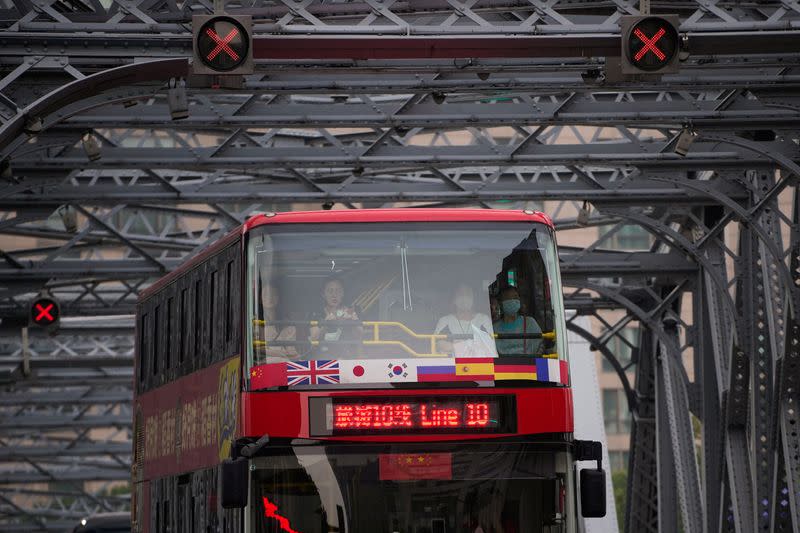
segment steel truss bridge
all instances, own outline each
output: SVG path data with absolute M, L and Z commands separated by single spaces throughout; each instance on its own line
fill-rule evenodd
M 190 75 L 191 15 L 213 12 L 209 0 L 2 0 L 0 44 L 0 266 L 0 528 L 4 531 L 61 531 L 86 513 L 123 508 L 128 502 L 111 488 L 130 476 L 132 312 L 138 291 L 257 210 L 287 209 L 293 203 L 355 208 L 387 205 L 501 207 L 508 201 L 547 206 L 563 235 L 578 229 L 577 208 L 592 207 L 585 225 L 611 228 L 585 247 L 561 247 L 567 306 L 596 322 L 595 332 L 569 324 L 608 359 L 620 375 L 632 415 L 626 532 L 800 531 L 800 326 L 797 315 L 800 295 L 800 1 L 647 1 L 653 13 L 678 13 L 684 48 L 680 73 L 653 79 L 614 81 L 607 68 L 619 55 L 619 17 L 641 12 L 635 0 L 260 0 L 226 4 L 227 12 L 254 15 L 256 73 L 223 89 Z M 21 334 L 31 297 L 45 287 L 62 302 L 65 319 L 59 335 Z M 632 224 L 651 234 L 651 249 L 628 253 L 609 249 L 610 238 Z M 171 121 L 168 91 L 186 83 L 190 117 Z M 617 360 L 613 347 L 628 326 L 641 331 L 630 362 Z M 692 132 L 694 141 L 683 157 L 674 150 L 680 136 Z

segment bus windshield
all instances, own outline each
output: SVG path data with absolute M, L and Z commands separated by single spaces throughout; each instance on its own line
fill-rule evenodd
M 499 378 L 564 382 L 559 373 L 559 359 L 565 360 L 564 323 L 556 249 L 551 229 L 542 224 L 461 222 L 455 223 L 397 223 L 261 226 L 248 233 L 248 308 L 247 337 L 251 390 L 271 385 L 312 386 L 453 380 L 447 376 L 460 374 L 446 364 L 468 359 L 474 364 L 457 379 L 489 384 Z M 286 382 L 255 380 L 271 372 L 267 364 L 288 363 Z
M 372 447 L 358 446 L 302 446 L 255 459 L 252 471 L 248 533 L 326 533 L 332 531 L 351 533 L 473 533 L 477 532 L 556 533 L 574 532 L 576 527 L 567 517 L 575 516 L 575 506 L 567 451 L 539 450 L 534 445 L 483 444 L 439 446 L 429 445 Z

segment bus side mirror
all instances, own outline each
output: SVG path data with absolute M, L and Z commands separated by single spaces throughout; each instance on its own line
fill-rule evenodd
M 580 492 L 582 516 L 589 518 L 597 518 L 606 516 L 606 494 L 605 471 L 601 468 L 595 469 L 584 469 L 580 470 Z
M 248 471 L 249 461 L 245 458 L 240 457 L 234 460 L 228 459 L 222 462 L 220 469 L 219 491 L 221 496 L 221 501 L 222 507 L 227 509 L 236 508 L 242 508 L 246 507 L 248 499 Z

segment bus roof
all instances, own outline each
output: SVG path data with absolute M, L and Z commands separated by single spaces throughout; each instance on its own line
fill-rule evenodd
M 190 258 L 173 271 L 167 274 L 140 293 L 139 301 L 143 301 L 187 271 L 233 242 L 236 237 L 262 225 L 273 224 L 348 223 L 411 222 L 465 222 L 474 221 L 497 222 L 531 222 L 542 223 L 554 229 L 553 222 L 547 214 L 536 211 L 479 209 L 429 208 L 396 208 L 394 209 L 357 209 L 335 210 L 298 211 L 275 213 L 261 213 L 253 216 L 244 223 L 196 255 Z
M 548 215 L 536 211 L 480 209 L 396 208 L 394 209 L 353 209 L 329 211 L 296 211 L 292 212 L 261 214 L 253 216 L 244 225 L 245 232 L 262 225 L 269 224 L 337 223 L 420 222 L 496 221 L 501 222 L 539 222 L 553 228 L 553 223 Z

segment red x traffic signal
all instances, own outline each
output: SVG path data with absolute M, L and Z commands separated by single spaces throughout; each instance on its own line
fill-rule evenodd
M 252 21 L 250 16 L 208 15 L 196 15 L 192 18 L 194 55 L 192 69 L 195 74 L 239 75 L 253 73 L 252 43 Z
M 626 74 L 660 74 L 677 72 L 679 68 L 680 37 L 678 30 L 679 21 L 676 15 L 665 15 L 663 16 L 627 16 L 621 18 L 621 28 L 622 44 L 621 73 Z
M 30 308 L 30 312 L 29 316 L 31 325 L 37 326 L 48 329 L 57 327 L 60 319 L 60 308 L 58 302 L 52 298 L 47 296 L 39 296 L 32 301 Z

